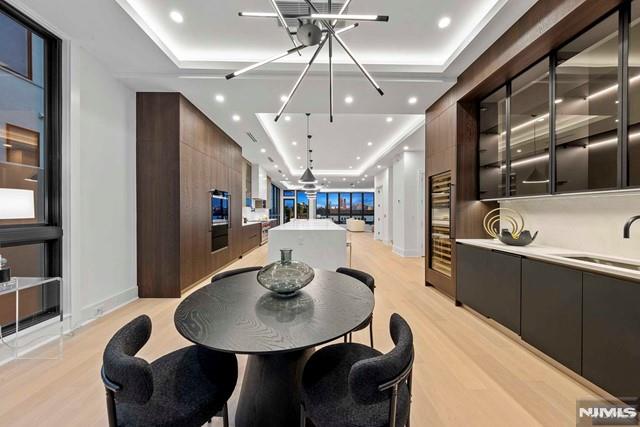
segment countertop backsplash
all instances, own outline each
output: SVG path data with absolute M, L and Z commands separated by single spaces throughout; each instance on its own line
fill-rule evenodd
M 243 218 L 245 218 L 249 221 L 260 221 L 269 218 L 269 209 L 258 208 L 252 211 L 252 209 L 248 207 L 243 207 Z
M 552 246 L 574 250 L 591 252 L 640 260 L 640 220 L 631 226 L 631 239 L 623 239 L 623 228 L 629 216 L 640 215 L 640 194 L 619 193 L 621 194 L 607 194 L 576 196 L 558 196 L 543 198 L 501 201 L 501 206 L 515 209 L 523 215 L 525 222 L 525 228 L 533 232 L 540 231 L 535 244 Z

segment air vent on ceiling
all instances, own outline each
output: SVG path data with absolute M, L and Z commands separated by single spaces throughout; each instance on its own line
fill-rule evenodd
M 285 17 L 288 15 L 300 15 L 309 13 L 309 6 L 303 0 L 295 1 L 276 1 L 276 3 Z M 318 9 L 319 13 L 331 13 L 335 14 L 339 13 L 344 3 L 345 2 L 332 2 L 331 12 L 328 9 L 328 1 L 319 2 L 313 1 L 313 5 Z M 284 18 L 290 28 L 297 28 L 299 24 L 298 20 L 294 18 Z M 339 21 L 336 27 L 338 28 L 346 26 L 346 21 Z M 274 20 L 280 28 L 281 27 L 280 20 Z M 348 7 L 343 13 L 348 14 Z
M 246 132 L 247 135 L 252 141 L 257 143 L 258 142 L 254 135 L 250 132 Z
M 268 157 L 268 160 L 273 163 L 275 161 L 270 157 Z

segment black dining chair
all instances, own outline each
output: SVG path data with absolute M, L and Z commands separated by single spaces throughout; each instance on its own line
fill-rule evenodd
M 211 283 L 221 280 L 225 278 L 248 272 L 257 271 L 261 270 L 263 268 L 260 266 L 254 266 L 252 267 L 247 267 L 224 271 L 213 276 L 211 280 Z
M 347 275 L 356 279 L 364 283 L 375 295 L 375 279 L 369 274 L 359 270 L 343 267 L 336 270 L 339 273 Z M 371 348 L 374 348 L 373 329 L 373 312 L 368 318 L 353 331 L 344 336 L 344 342 L 352 342 L 352 332 L 358 331 L 369 327 L 370 343 Z
M 163 356 L 151 363 L 134 355 L 146 344 L 151 334 L 152 324 L 148 316 L 142 315 L 125 325 L 111 338 L 104 351 L 101 375 L 106 389 L 109 427 L 126 426 L 199 427 L 208 422 L 215 416 L 222 416 L 224 425 L 228 427 L 228 416 L 227 401 L 234 390 L 237 380 L 237 360 L 234 354 L 221 353 L 198 346 L 189 346 Z
M 311 421 L 315 427 L 384 427 L 409 426 L 411 398 L 412 374 L 414 356 L 412 331 L 404 319 L 398 314 L 393 314 L 390 320 L 390 334 L 396 346 L 388 353 L 384 354 L 365 345 L 354 343 L 343 343 L 327 346 L 314 353 L 307 362 L 303 372 L 302 383 L 301 426 L 305 427 L 307 419 Z

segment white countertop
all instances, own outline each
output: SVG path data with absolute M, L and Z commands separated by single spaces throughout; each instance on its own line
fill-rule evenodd
M 632 270 L 619 267 L 597 264 L 574 259 L 566 258 L 563 256 L 583 256 L 592 257 L 632 264 L 640 264 L 640 260 L 636 259 L 613 257 L 602 254 L 560 248 L 540 245 L 533 243 L 528 246 L 509 246 L 495 239 L 457 239 L 456 242 L 469 245 L 511 253 L 523 256 L 530 258 L 576 268 L 582 270 L 612 275 L 637 281 L 640 281 L 640 271 Z
M 346 229 L 336 224 L 331 219 L 315 219 L 313 220 L 293 220 L 289 222 L 273 228 L 269 231 L 287 231 L 291 230 L 300 231 L 344 231 L 346 234 Z

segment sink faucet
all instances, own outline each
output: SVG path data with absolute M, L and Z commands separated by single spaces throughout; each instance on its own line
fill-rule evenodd
M 630 217 L 627 221 L 624 227 L 623 237 L 628 240 L 630 236 L 630 228 L 633 223 L 637 220 L 640 219 L 640 215 L 635 215 L 637 216 Z

